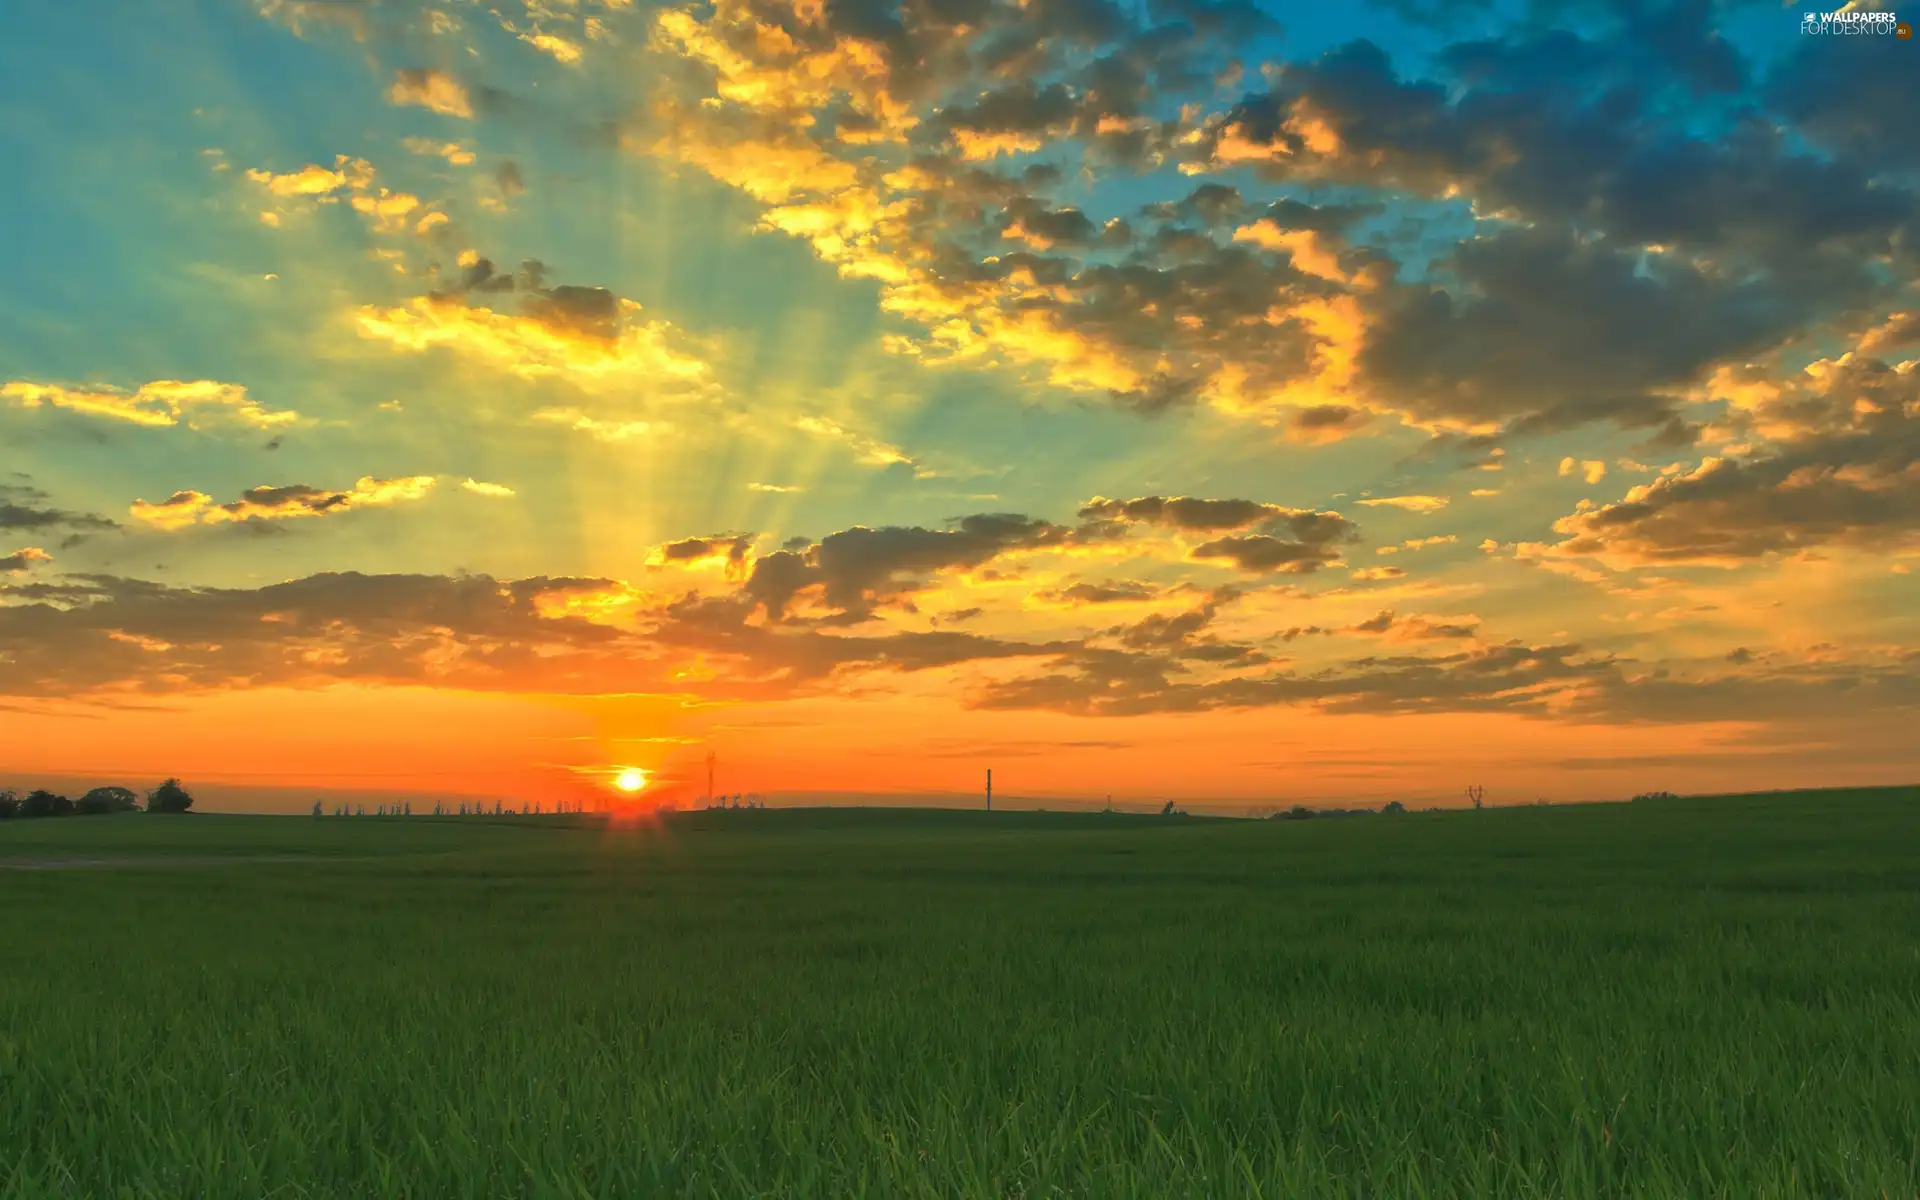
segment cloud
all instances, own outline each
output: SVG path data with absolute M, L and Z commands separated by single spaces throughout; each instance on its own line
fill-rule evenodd
M 473 99 L 466 85 L 450 73 L 436 68 L 411 68 L 398 71 L 386 95 L 392 104 L 419 106 L 443 115 L 469 119 L 474 117 Z
M 909 466 L 915 468 L 915 473 L 924 477 L 925 471 L 912 456 L 896 445 L 851 431 L 837 422 L 819 416 L 800 416 L 793 421 L 794 428 L 818 437 L 842 443 L 852 449 L 861 464 L 874 467 Z
M 514 488 L 502 484 L 479 481 L 467 477 L 460 483 L 463 489 L 478 495 L 494 498 L 509 498 L 517 495 Z
M 310 163 L 292 172 L 278 173 L 263 169 L 249 169 L 245 176 L 276 200 L 304 200 L 323 205 L 345 202 L 355 211 L 371 219 L 371 228 L 379 234 L 426 233 L 450 220 L 443 212 L 429 212 L 419 196 L 377 185 L 374 167 L 366 160 L 337 154 L 332 168 Z M 458 157 L 458 144 L 421 143 L 419 139 L 408 139 L 414 152 L 448 153 Z M 291 210 L 283 208 L 259 213 L 261 222 L 278 228 Z
M 1105 583 L 1078 582 L 1064 588 L 1040 590 L 1034 594 L 1036 598 L 1046 602 L 1072 607 L 1144 602 L 1156 598 L 1160 593 L 1153 585 L 1139 581 L 1121 580 Z
M 179 530 L 195 525 L 325 516 L 363 508 L 421 499 L 436 485 L 434 476 L 414 476 L 385 479 L 362 477 L 350 491 L 325 490 L 302 484 L 272 486 L 264 485 L 246 490 L 237 501 L 217 505 L 209 495 L 195 490 L 178 491 L 162 502 L 134 501 L 129 510 L 134 519 L 163 530 Z
M 1878 359 L 1851 356 L 1818 362 L 1752 404 L 1739 419 L 1767 426 L 1780 437 L 1769 449 L 1743 457 L 1711 455 L 1690 470 L 1679 470 L 1629 490 L 1619 502 L 1581 508 L 1553 525 L 1564 539 L 1552 548 L 1557 556 L 1592 556 L 1622 568 L 1672 562 L 1733 566 L 1771 554 L 1799 551 L 1829 544 L 1869 547 L 1905 543 L 1920 533 L 1920 376 L 1911 362 L 1891 367 Z
M 1448 506 L 1449 502 L 1447 498 L 1428 495 L 1407 495 L 1403 496 L 1360 499 L 1356 503 L 1367 506 L 1385 506 L 1399 508 L 1410 512 L 1424 514 L 1436 512 Z
M 900 600 L 920 588 L 931 574 L 948 569 L 980 567 L 1008 551 L 1068 546 L 1075 539 L 1072 529 L 1017 514 L 977 514 L 957 519 L 948 530 L 911 526 L 851 527 L 797 550 L 782 550 L 758 559 L 745 586 L 745 595 L 771 619 L 782 619 L 798 596 L 816 593 L 826 606 L 840 616 L 866 619 L 877 605 Z
M 185 381 L 159 380 L 143 384 L 132 391 L 106 386 L 76 387 L 15 380 L 0 384 L 0 399 L 13 401 L 26 408 L 50 406 L 150 427 L 164 427 L 182 424 L 197 430 L 228 423 L 255 428 L 275 428 L 299 423 L 302 417 L 295 411 L 268 409 L 252 398 L 245 386 L 208 380 Z
M 410 136 L 402 139 L 401 143 L 410 153 L 426 157 L 439 157 L 454 166 L 468 166 L 475 162 L 476 156 L 469 143 L 461 141 L 448 141 Z
M 20 573 L 30 570 L 37 564 L 51 561 L 52 556 L 40 547 L 25 547 L 4 555 L 0 555 L 0 573 Z
M 1474 638 L 1477 634 L 1478 618 L 1461 621 L 1437 621 L 1421 615 L 1398 616 L 1393 610 L 1382 610 L 1373 617 L 1349 627 L 1350 632 L 1387 635 L 1397 640 L 1415 641 Z
M 1357 527 L 1338 513 L 1293 508 L 1244 500 L 1148 496 L 1125 501 L 1096 497 L 1078 511 L 1087 531 L 1112 536 L 1129 524 L 1151 524 L 1197 534 L 1250 530 L 1202 541 L 1187 552 L 1193 559 L 1222 559 L 1249 573 L 1310 573 L 1324 566 L 1340 563 L 1341 545 L 1358 539 Z
M 1428 537 L 1408 539 L 1396 545 L 1384 545 L 1376 548 L 1376 554 L 1385 555 L 1397 553 L 1403 550 L 1412 551 L 1442 545 L 1451 544 L 1457 541 L 1456 535 L 1437 535 Z
M 1839 56 L 1823 52 L 1821 38 L 1804 39 L 1774 67 L 1762 91 L 1769 105 L 1793 121 L 1810 139 L 1856 162 L 1879 167 L 1920 168 L 1920 134 L 1900 114 L 1904 96 L 1910 93 L 1912 64 L 1908 44 L 1881 36 L 1851 39 L 1858 51 Z
M 1567 477 L 1579 470 L 1588 484 L 1597 484 L 1605 478 L 1607 468 L 1605 461 L 1595 460 L 1578 460 L 1572 457 L 1563 457 L 1558 466 L 1558 474 L 1562 477 Z
M 363 190 L 373 185 L 374 173 L 372 165 L 364 160 L 338 154 L 333 169 L 310 163 L 294 171 L 278 174 L 262 169 L 249 169 L 245 176 L 275 197 L 329 197 L 338 192 Z
M 536 410 L 529 419 L 538 422 L 561 425 L 570 429 L 588 434 L 598 440 L 613 443 L 621 443 L 662 433 L 666 429 L 660 423 L 643 420 L 603 420 L 572 407 L 555 407 Z
M 722 565 L 730 579 L 744 579 L 754 541 L 754 535 L 736 533 L 687 538 L 664 544 L 655 550 L 651 560 L 660 565 L 690 567 L 711 563 Z
M 119 528 L 116 522 L 97 514 L 76 512 L 47 506 L 48 494 L 27 484 L 12 484 L 0 482 L 0 531 L 50 531 L 63 528 L 73 531 L 70 542 L 86 533 Z
M 1292 541 L 1261 534 L 1229 536 L 1208 541 L 1194 547 L 1190 553 L 1196 559 L 1216 558 L 1229 560 L 1239 569 L 1252 573 L 1278 572 L 1289 573 L 1310 573 L 1325 565 L 1337 565 L 1340 561 L 1340 551 L 1328 541 Z
M 443 349 L 526 379 L 559 379 L 586 390 L 628 389 L 645 384 L 649 396 L 704 395 L 712 389 L 712 369 L 693 340 L 669 321 L 643 318 L 641 306 L 603 289 L 565 285 L 526 291 L 519 316 L 468 302 L 458 295 L 438 294 L 419 297 L 400 307 L 363 306 L 355 313 L 360 336 L 411 354 Z
M 1295 518 L 1305 511 L 1239 499 L 1226 500 L 1179 497 L 1168 498 L 1151 496 L 1130 500 L 1112 500 L 1097 496 L 1080 509 L 1078 515 L 1083 521 L 1106 521 L 1160 524 L 1187 531 L 1208 532 L 1243 529 L 1266 520 Z

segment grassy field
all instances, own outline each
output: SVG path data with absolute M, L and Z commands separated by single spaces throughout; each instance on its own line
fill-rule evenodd
M 0 822 L 0 864 L 110 859 L 114 867 L 0 872 L 0 1197 L 1197 1196 L 1913 1197 L 1920 1194 L 1920 788 L 1308 821 L 1223 822 L 1056 814 L 777 810 L 682 815 L 662 830 L 617 832 L 551 818 L 413 820 L 131 816 Z

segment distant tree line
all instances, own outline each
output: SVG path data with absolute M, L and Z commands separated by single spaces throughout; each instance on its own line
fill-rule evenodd
M 138 795 L 130 789 L 115 785 L 96 787 L 75 800 L 50 790 L 35 789 L 22 796 L 11 789 L 0 789 L 0 820 L 106 814 L 142 811 L 153 813 L 188 813 L 195 800 L 176 778 L 170 778 L 146 793 L 144 806 Z
M 1403 803 L 1399 801 L 1391 801 L 1378 810 L 1364 808 L 1348 809 L 1331 808 L 1317 809 L 1301 804 L 1295 805 L 1289 810 L 1273 814 L 1272 820 L 1296 820 L 1381 815 L 1400 815 L 1407 811 Z
M 523 802 L 517 809 L 496 799 L 490 807 L 480 802 L 462 802 L 456 807 L 443 802 L 435 804 L 431 815 L 435 817 L 452 816 L 493 816 L 585 814 L 584 802 L 558 802 L 549 807 L 543 804 Z M 412 817 L 414 813 L 410 800 L 395 804 L 376 805 L 371 815 L 364 804 L 335 804 L 329 811 L 323 801 L 315 800 L 311 811 L 312 817 L 364 817 L 370 815 L 383 818 Z

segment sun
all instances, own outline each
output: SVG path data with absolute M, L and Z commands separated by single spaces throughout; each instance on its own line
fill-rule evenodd
M 625 768 L 618 773 L 614 780 L 615 786 L 621 790 L 630 793 L 639 791 L 644 787 L 647 781 L 646 773 L 638 768 Z

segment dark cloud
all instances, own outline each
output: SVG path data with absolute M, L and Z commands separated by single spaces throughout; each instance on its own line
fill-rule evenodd
M 318 488 L 302 484 L 275 486 L 258 486 L 244 490 L 238 500 L 218 507 L 234 515 L 256 512 L 262 515 L 275 514 L 298 510 L 304 513 L 319 514 L 351 503 L 351 493 Z
M 1814 315 L 1804 301 L 1767 283 L 1744 280 L 1663 258 L 1653 261 L 1580 238 L 1567 230 L 1542 226 L 1509 230 L 1460 245 L 1449 264 L 1460 284 L 1396 287 L 1370 300 L 1375 324 L 1358 364 L 1369 383 L 1398 407 L 1424 417 L 1498 422 L 1519 417 L 1518 430 L 1543 432 L 1607 418 L 1629 427 L 1660 426 L 1676 418 L 1673 395 L 1723 359 L 1754 357 L 1792 334 Z
M 1154 523 L 1189 531 L 1205 532 L 1242 529 L 1269 518 L 1291 516 L 1294 511 L 1272 505 L 1241 499 L 1214 499 L 1151 496 L 1128 500 L 1121 500 L 1096 497 L 1080 509 L 1077 515 L 1084 521 Z
M 32 530 L 62 527 L 89 529 L 107 529 L 116 527 L 116 523 L 103 517 L 54 508 L 43 508 L 28 504 L 0 501 L 0 530 Z
M 39 564 L 50 560 L 50 556 L 42 549 L 35 547 L 26 547 L 0 556 L 0 573 L 23 573 L 32 569 Z
M 755 538 L 750 534 L 716 534 L 703 537 L 687 538 L 667 543 L 661 547 L 662 558 L 667 562 L 681 562 L 714 557 L 723 557 L 732 565 L 743 565 Z
M 522 306 L 527 315 L 556 330 L 604 340 L 612 340 L 618 336 L 620 311 L 618 298 L 605 288 L 561 285 L 526 297 Z
M 1295 410 L 1289 418 L 1289 429 L 1295 434 L 1309 439 L 1329 434 L 1350 432 L 1364 426 L 1370 419 L 1370 414 L 1361 409 L 1344 405 L 1323 404 Z
M 1362 658 L 1309 676 L 1286 670 L 1201 683 L 1174 680 L 1164 664 L 1147 659 L 1082 658 L 1072 662 L 1072 671 L 990 685 L 976 700 L 982 708 L 1046 708 L 1091 715 L 1134 715 L 1155 712 L 1194 712 L 1307 704 L 1335 713 L 1407 713 L 1453 711 L 1504 711 L 1546 717 L 1552 697 L 1616 676 L 1617 669 L 1610 659 L 1589 657 L 1577 644 L 1536 647 L 1512 644 L 1431 657 Z
M 1228 225 L 1240 218 L 1249 206 L 1238 188 L 1218 183 L 1205 183 L 1196 188 L 1187 196 L 1178 202 L 1159 202 L 1143 206 L 1140 211 L 1143 216 L 1161 221 L 1198 220 L 1209 228 Z
M 429 293 L 432 298 L 440 300 L 460 297 L 472 292 L 493 293 L 513 291 L 520 281 L 515 275 L 499 273 L 491 259 L 482 257 L 461 268 L 459 274 L 444 287 Z M 523 273 L 536 288 L 545 268 L 540 263 L 529 261 L 523 268 Z
M 1228 560 L 1241 570 L 1253 573 L 1279 572 L 1305 574 L 1340 561 L 1340 550 L 1330 542 L 1289 541 L 1262 534 L 1230 536 L 1211 540 L 1194 547 L 1190 555 L 1197 559 L 1219 558 Z
M 1744 70 L 1701 5 L 1684 4 L 1645 12 L 1599 42 L 1562 30 L 1456 43 L 1439 57 L 1450 82 L 1401 80 L 1381 47 L 1362 40 L 1282 69 L 1279 89 L 1247 98 L 1220 126 L 1299 158 L 1291 170 L 1438 195 L 1461 191 L 1487 211 L 1514 210 L 1529 219 L 1600 231 L 1624 244 L 1661 243 L 1802 273 L 1824 254 L 1833 284 L 1859 285 L 1866 277 L 1860 257 L 1912 239 L 1916 208 L 1912 191 L 1875 186 L 1860 166 L 1797 153 L 1773 123 L 1748 110 L 1709 135 L 1676 121 L 1673 91 L 1737 89 Z M 1806 40 L 1795 61 L 1821 61 L 1829 73 L 1844 70 L 1816 39 Z M 1334 137 L 1332 146 L 1310 147 L 1297 119 L 1305 114 Z M 1889 69 L 1900 48 L 1888 39 L 1883 48 Z
M 1159 593 L 1152 585 L 1137 581 L 1124 580 L 1100 584 L 1082 581 L 1063 589 L 1041 591 L 1037 594 L 1043 599 L 1075 606 L 1094 605 L 1141 601 L 1154 598 Z
M 96 514 L 76 512 L 46 505 L 49 497 L 44 491 L 25 483 L 0 483 L 0 531 L 50 531 L 62 529 L 78 533 L 108 530 L 118 528 L 117 522 Z
M 15 695 L 54 695 L 122 688 L 164 692 L 351 679 L 403 683 L 464 681 L 474 686 L 502 686 L 505 681 L 589 684 L 604 666 L 604 649 L 624 641 L 622 632 L 578 618 L 542 616 L 537 600 L 548 593 L 606 585 L 606 581 L 535 578 L 503 584 L 485 576 L 369 575 L 328 573 L 256 589 L 182 588 L 113 576 L 80 574 L 58 588 L 34 592 L 9 587 L 0 610 L 0 654 L 10 665 L 0 685 Z
M 864 618 L 876 604 L 898 599 L 917 589 L 926 577 L 941 570 L 982 566 L 1006 551 L 1066 545 L 1075 535 L 1070 528 L 1015 514 L 977 514 L 958 519 L 951 528 L 942 530 L 901 526 L 870 528 L 856 525 L 799 550 L 783 550 L 757 560 L 745 593 L 772 618 L 779 619 L 799 592 L 818 587 L 823 603 L 840 613 Z
M 1437 622 L 1423 616 L 1399 616 L 1392 610 L 1382 610 L 1373 617 L 1357 623 L 1349 628 L 1352 632 L 1372 634 L 1391 634 L 1399 640 L 1434 640 L 1474 638 L 1478 632 L 1476 626 L 1468 623 Z
M 1840 153 L 1869 170 L 1920 170 L 1920 128 L 1911 118 L 1915 88 L 1912 45 L 1889 37 L 1857 37 L 1844 39 L 1844 51 L 1836 54 L 1829 38 L 1805 38 L 1771 71 L 1763 90 L 1768 105 L 1794 122 L 1799 130 L 1818 143 Z
M 1219 537 L 1195 546 L 1189 553 L 1194 559 L 1221 558 L 1248 572 L 1308 573 L 1341 560 L 1340 545 L 1358 540 L 1358 526 L 1336 513 L 1299 509 L 1245 500 L 1150 496 L 1128 500 L 1094 498 L 1078 512 L 1085 530 L 1111 535 L 1130 523 L 1161 525 L 1186 532 L 1203 533 L 1251 529 L 1255 532 Z
M 1815 379 L 1785 388 L 1778 398 L 1760 406 L 1754 417 L 1776 426 L 1798 426 L 1797 434 L 1781 438 L 1770 451 L 1743 458 L 1710 457 L 1692 471 L 1666 476 L 1630 491 L 1624 499 L 1563 517 L 1553 527 L 1566 538 L 1554 548 L 1560 554 L 1604 556 L 1627 565 L 1695 561 L 1735 561 L 1833 543 L 1872 547 L 1910 538 L 1920 529 L 1920 376 L 1873 359 L 1855 359 L 1831 365 Z

